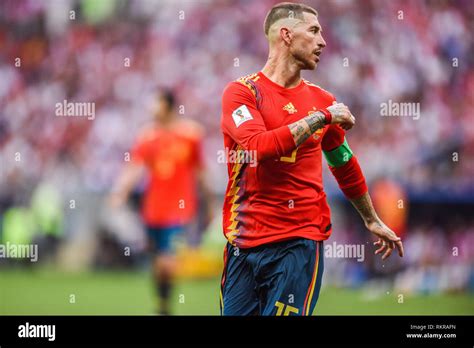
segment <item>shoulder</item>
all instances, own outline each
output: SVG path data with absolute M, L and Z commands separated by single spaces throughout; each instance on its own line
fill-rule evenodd
M 317 85 L 312 83 L 309 81 L 305 79 L 302 79 L 307 86 L 315 93 L 317 93 L 320 98 L 324 98 L 325 99 L 330 103 L 331 103 L 336 100 L 336 99 L 333 94 L 332 94 L 328 91 Z
M 198 141 L 204 137 L 204 132 L 205 134 L 204 128 L 202 125 L 195 121 L 190 119 L 182 119 L 177 121 L 177 130 L 178 130 L 180 134 L 184 135 L 188 138 Z
M 157 135 L 158 135 L 158 131 L 155 125 L 151 123 L 142 127 L 139 131 L 136 140 L 137 143 L 143 143 L 151 141 L 155 139 L 156 139 Z
M 224 94 L 229 93 L 243 93 L 251 95 L 257 98 L 258 92 L 257 88 L 256 83 L 260 77 L 259 77 L 257 73 L 253 73 L 255 74 L 250 74 L 239 78 L 227 84 L 224 90 Z

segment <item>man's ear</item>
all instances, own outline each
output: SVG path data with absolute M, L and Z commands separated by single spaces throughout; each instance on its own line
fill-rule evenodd
M 292 38 L 293 34 L 290 29 L 286 28 L 287 27 L 283 27 L 281 28 L 280 29 L 280 36 L 283 41 L 288 45 L 291 43 Z

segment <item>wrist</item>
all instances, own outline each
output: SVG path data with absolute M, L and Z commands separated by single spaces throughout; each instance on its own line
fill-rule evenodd
M 325 124 L 328 125 L 332 123 L 332 114 L 325 108 L 323 109 L 317 110 L 320 112 L 324 115 L 325 119 Z
M 382 221 L 376 216 L 374 217 L 372 217 L 364 219 L 365 226 L 368 227 L 374 224 L 378 224 Z

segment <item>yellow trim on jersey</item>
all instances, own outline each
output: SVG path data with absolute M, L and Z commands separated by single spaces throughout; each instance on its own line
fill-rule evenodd
M 307 304 L 306 313 L 306 317 L 307 315 L 308 317 L 311 306 L 311 301 L 313 296 L 314 290 L 318 275 L 319 267 L 319 259 L 320 257 L 319 252 L 321 251 L 318 251 L 318 252 L 315 269 L 316 275 L 315 273 L 313 281 L 311 285 L 311 289 Z M 316 246 L 319 247 L 319 245 Z
M 296 148 L 296 149 L 292 151 L 291 156 L 282 156 L 280 157 L 280 161 L 285 162 L 291 163 L 295 163 L 296 161 L 296 156 L 298 148 Z
M 221 314 L 225 313 L 224 312 L 224 304 L 223 300 L 222 289 L 220 291 L 220 296 L 221 310 Z
M 248 88 L 252 93 L 254 96 L 255 98 L 256 96 L 256 92 L 254 87 L 250 82 L 249 84 L 248 80 L 257 81 L 260 77 L 257 73 L 253 73 L 255 74 L 252 74 L 241 77 L 235 81 L 242 84 Z
M 227 196 L 232 197 L 231 202 L 232 205 L 230 209 L 231 216 L 229 220 L 230 224 L 227 228 L 228 232 L 225 234 L 229 242 L 229 243 L 233 244 L 233 242 L 237 236 L 239 232 L 237 228 L 238 221 L 236 219 L 239 213 L 235 210 L 240 206 L 240 203 L 236 203 L 240 196 L 237 194 L 240 189 L 238 185 L 240 179 L 237 179 L 237 177 L 240 173 L 240 170 L 243 164 L 241 163 L 234 163 L 232 170 L 232 175 L 230 180 L 233 180 L 228 192 Z M 238 145 L 235 151 L 240 151 L 241 149 L 240 145 Z

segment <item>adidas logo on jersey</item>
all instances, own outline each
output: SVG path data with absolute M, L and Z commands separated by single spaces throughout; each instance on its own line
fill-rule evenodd
M 284 106 L 283 109 L 284 110 L 288 112 L 289 114 L 293 114 L 297 112 L 297 110 L 291 102 L 290 102 Z

